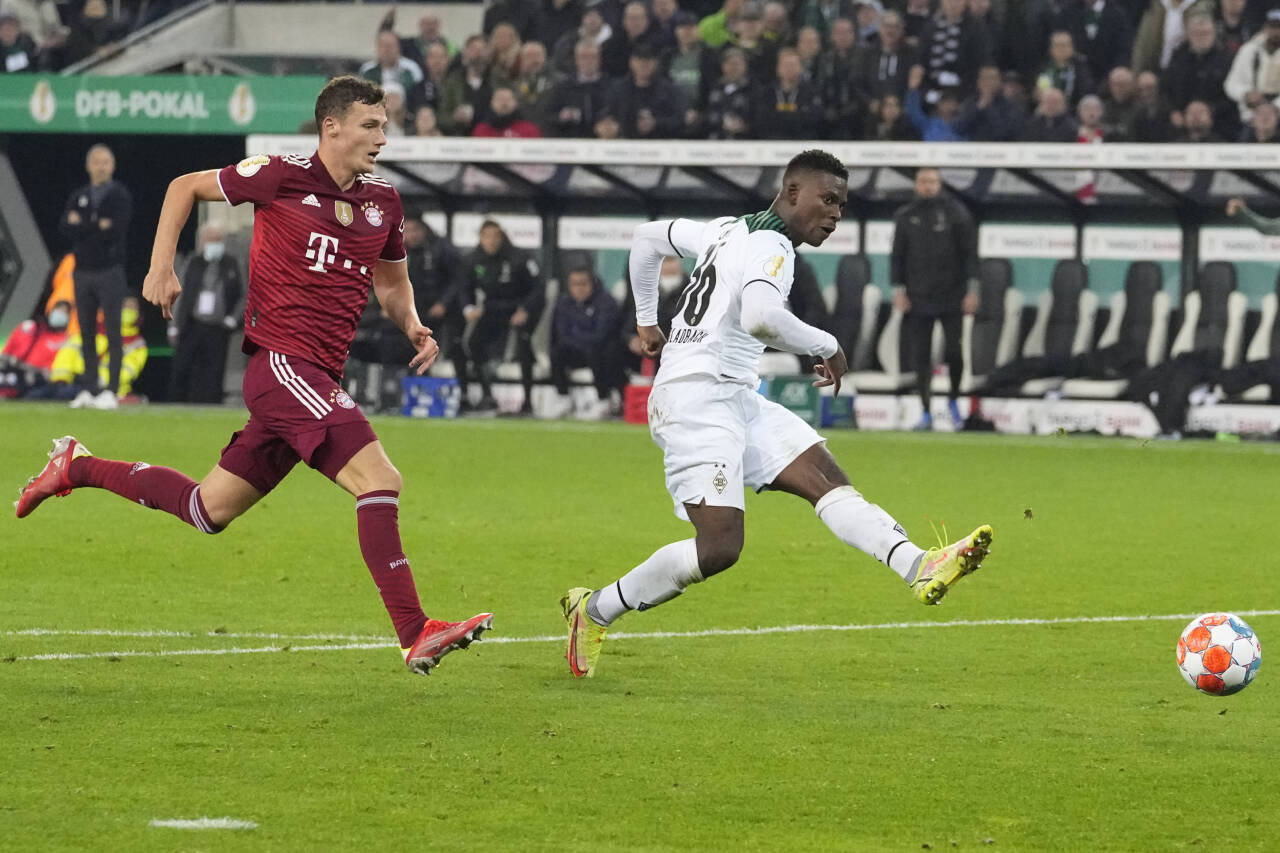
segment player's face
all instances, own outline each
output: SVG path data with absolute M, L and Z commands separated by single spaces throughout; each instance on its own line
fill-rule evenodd
M 802 173 L 797 180 L 798 187 L 796 195 L 794 216 L 788 226 L 799 241 L 814 246 L 819 246 L 833 233 L 842 217 L 848 194 L 847 181 L 835 175 L 826 173 Z
M 345 114 L 339 118 L 331 117 L 326 120 L 326 138 L 342 163 L 354 174 L 372 173 L 378 154 L 387 141 L 384 129 L 387 122 L 386 111 L 382 104 L 372 105 L 357 102 L 352 104 Z

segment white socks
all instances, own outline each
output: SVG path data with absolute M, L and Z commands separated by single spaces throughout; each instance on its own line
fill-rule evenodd
M 666 545 L 614 583 L 599 589 L 588 601 L 588 614 L 601 625 L 607 625 L 628 610 L 645 610 L 665 602 L 679 595 L 687 585 L 704 580 L 699 569 L 695 539 L 688 539 Z
M 878 505 L 868 503 L 852 486 L 841 486 L 826 494 L 815 505 L 816 514 L 842 542 L 864 552 L 888 566 L 906 581 L 925 551 L 910 542 L 903 528 Z

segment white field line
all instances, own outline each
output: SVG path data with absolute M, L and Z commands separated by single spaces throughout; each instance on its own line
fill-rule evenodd
M 168 637 L 221 637 L 307 639 L 349 639 L 346 643 L 193 649 L 151 650 L 128 650 L 93 652 L 66 652 L 16 656 L 12 660 L 22 661 L 75 660 L 100 658 L 206 656 L 292 652 L 367 650 L 398 647 L 398 643 L 379 638 L 329 635 L 234 634 L 154 631 L 125 632 L 103 631 L 61 631 L 49 629 L 28 629 L 19 631 L 5 631 L 6 636 L 57 636 Z M 1057 618 L 1023 618 L 831 625 L 810 625 L 806 624 L 692 631 L 616 632 L 608 635 L 610 640 L 675 639 L 727 636 L 743 636 L 831 631 L 837 632 L 972 627 L 1043 626 L 1097 623 L 1132 623 L 1187 620 L 1201 614 L 1195 613 L 1061 617 Z M 488 644 L 564 642 L 564 634 L 518 637 L 490 636 L 481 641 Z M 1280 616 L 1280 610 L 1233 610 L 1239 616 Z
M 219 818 L 202 817 L 197 819 L 152 819 L 149 824 L 151 827 L 190 830 L 221 829 L 240 830 L 257 828 L 258 824 L 252 821 L 240 820 L 227 817 Z

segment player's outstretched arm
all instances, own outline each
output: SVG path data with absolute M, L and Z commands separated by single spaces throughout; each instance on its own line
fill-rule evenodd
M 438 344 L 432 336 L 432 330 L 421 323 L 414 301 L 414 296 L 406 262 L 379 260 L 373 270 L 373 283 L 375 294 L 384 312 L 407 336 L 417 352 L 410 364 L 420 376 L 431 366 L 439 352 Z
M 147 301 L 160 307 L 166 320 L 172 320 L 172 307 L 182 289 L 174 269 L 177 240 L 190 214 L 196 200 L 209 201 L 225 201 L 217 179 L 217 169 L 183 174 L 170 183 L 162 207 L 156 229 L 150 267 L 143 284 L 143 296 Z
M 743 330 L 772 348 L 794 353 L 821 357 L 824 363 L 815 369 L 821 379 L 813 383 L 819 387 L 833 385 L 837 393 L 847 366 L 844 356 L 835 338 L 829 333 L 803 322 L 787 309 L 780 291 L 768 281 L 758 279 L 747 284 L 742 292 L 740 320 Z

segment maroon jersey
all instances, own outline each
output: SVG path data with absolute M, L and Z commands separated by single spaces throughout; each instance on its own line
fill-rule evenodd
M 339 379 L 361 315 L 367 304 L 373 269 L 378 260 L 404 261 L 403 210 L 399 193 L 386 181 L 371 175 L 359 175 L 348 190 L 339 189 L 317 154 L 309 156 L 254 156 L 219 171 L 218 183 L 229 204 L 255 203 L 255 221 L 250 253 L 249 284 L 244 321 L 246 353 L 262 348 L 315 363 Z

